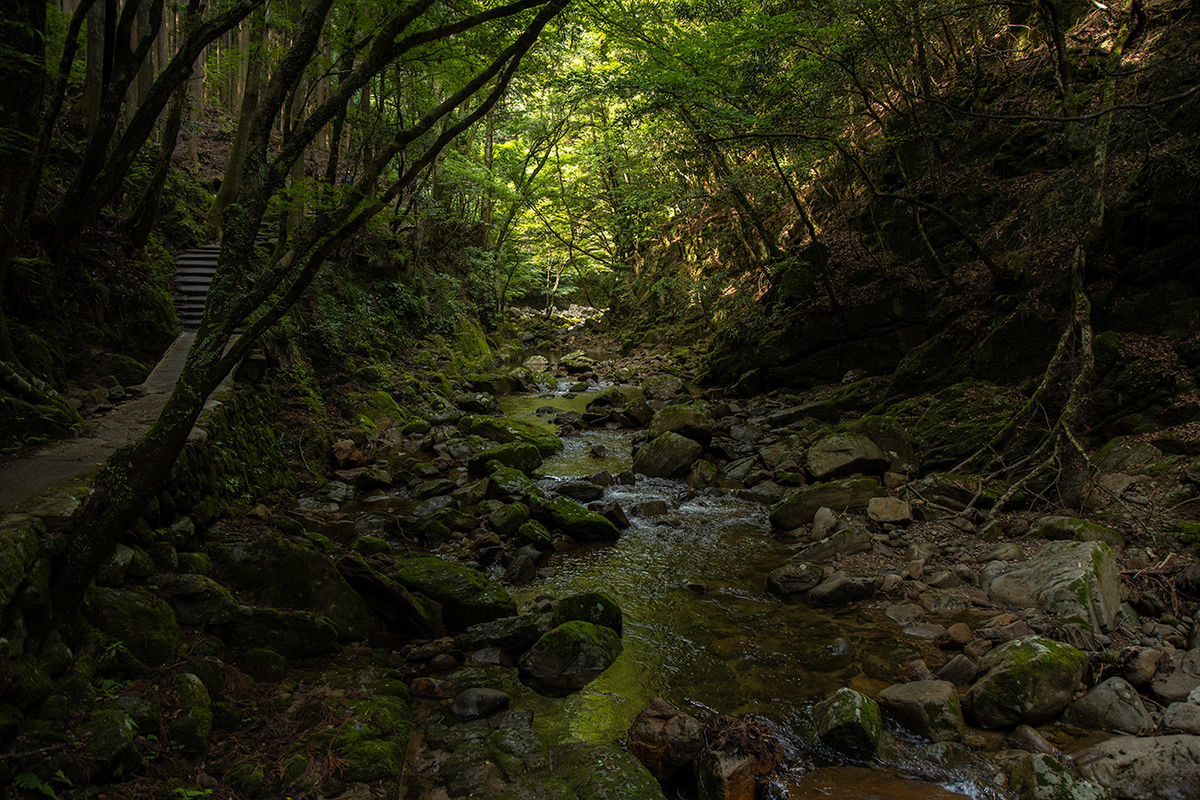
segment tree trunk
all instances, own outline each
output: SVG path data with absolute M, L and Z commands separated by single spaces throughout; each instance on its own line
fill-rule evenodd
M 184 108 L 187 103 L 187 85 L 181 85 L 176 91 L 164 130 L 158 159 L 149 185 L 126 222 L 126 226 L 131 232 L 130 248 L 134 251 L 141 250 L 146 244 L 156 221 L 162 194 L 168 175 L 182 122 Z
M 45 61 L 46 3 L 42 0 L 2 0 L 0 4 L 5 22 L 0 27 L 0 47 L 4 52 L 11 71 L 6 78 L 7 87 L 0 94 L 0 117 L 6 130 L 0 130 L 5 136 L 4 156 L 0 161 L 0 251 L 0 295 L 4 292 L 7 269 L 19 242 L 26 188 L 32 176 L 40 127 L 44 85 L 46 77 Z

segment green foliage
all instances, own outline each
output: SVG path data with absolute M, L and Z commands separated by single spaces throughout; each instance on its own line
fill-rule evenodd
M 46 797 L 53 798 L 58 798 L 56 786 L 60 788 L 71 788 L 73 784 L 60 768 L 48 781 L 44 781 L 34 774 L 29 772 L 23 772 L 16 775 L 13 779 L 14 785 L 21 789 L 37 792 Z

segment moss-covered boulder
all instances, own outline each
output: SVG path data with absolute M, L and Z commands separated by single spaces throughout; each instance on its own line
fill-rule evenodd
M 876 702 L 867 696 L 848 688 L 841 688 L 831 697 L 814 706 L 814 718 L 817 735 L 823 743 L 841 752 L 858 757 L 874 757 L 878 751 L 883 730 L 880 709 Z
M 616 601 L 609 594 L 598 592 L 586 592 L 558 599 L 551 604 L 551 612 L 555 625 L 571 621 L 583 621 L 610 628 L 618 634 L 622 633 L 623 613 Z
M 1106 789 L 1075 777 L 1060 761 L 1050 754 L 1034 753 L 1022 758 L 1014 764 L 1009 773 L 1009 789 L 1021 800 L 1112 800 L 1112 794 Z
M 577 541 L 591 542 L 602 541 L 616 541 L 621 533 L 612 522 L 601 514 L 591 511 L 579 504 L 566 498 L 558 497 L 547 499 L 531 496 L 530 500 L 533 516 L 551 529 L 559 530 Z
M 771 509 L 770 520 L 774 527 L 785 530 L 791 530 L 811 523 L 819 509 L 824 507 L 837 511 L 864 512 L 871 498 L 886 496 L 886 492 L 876 480 L 869 478 L 856 478 L 801 487 L 787 496 Z
M 645 397 L 650 400 L 669 400 L 685 391 L 685 386 L 679 378 L 668 374 L 659 374 L 647 378 L 642 385 L 642 390 Z
M 490 447 L 478 452 L 468 460 L 468 472 L 473 475 L 487 474 L 489 462 L 494 461 L 506 467 L 513 468 L 529 476 L 542 465 L 542 456 L 537 447 L 527 442 L 511 442 Z
M 796 560 L 771 571 L 768 576 L 768 589 L 773 593 L 783 595 L 805 593 L 820 584 L 824 578 L 824 570 L 820 565 Z
M 1039 636 L 1027 636 L 1008 642 L 988 652 L 981 661 L 980 668 L 983 675 L 966 693 L 963 702 L 967 715 L 979 727 L 994 729 L 1013 727 L 1023 723 L 1037 725 L 1051 720 L 1064 710 L 1072 699 L 1088 664 L 1087 655 L 1069 645 Z
M 460 628 L 516 614 L 516 604 L 504 587 L 470 566 L 449 562 L 434 556 L 409 556 L 398 561 L 395 569 L 387 574 L 390 578 L 411 591 L 418 592 L 440 604 L 445 624 L 452 628 Z
M 668 406 L 655 413 L 648 427 L 647 434 L 649 438 L 654 439 L 668 432 L 676 433 L 698 442 L 703 447 L 708 447 L 712 440 L 713 432 L 713 419 L 707 408 L 699 403 L 687 403 Z
M 641 446 L 634 457 L 632 468 L 634 472 L 651 477 L 682 478 L 687 476 L 693 464 L 703 454 L 703 447 L 698 441 L 673 432 L 666 432 Z
M 563 441 L 550 431 L 536 424 L 507 417 L 499 418 L 475 415 L 467 415 L 460 420 L 459 427 L 465 434 L 478 436 L 502 444 L 521 442 L 533 445 L 542 457 L 550 456 L 563 448 Z
M 1126 544 L 1123 535 L 1113 529 L 1085 520 L 1063 516 L 1046 516 L 1037 519 L 1032 525 L 1029 532 L 1030 537 L 1054 540 L 1068 540 L 1082 542 L 1098 541 L 1114 547 L 1122 547 Z
M 514 468 L 502 466 L 497 462 L 491 462 L 488 466 L 489 477 L 485 497 L 509 502 L 516 501 L 529 502 L 531 498 L 543 497 L 544 493 L 532 480 L 520 471 Z
M 876 414 L 865 416 L 842 425 L 841 430 L 864 435 L 876 445 L 888 461 L 890 470 L 898 473 L 915 476 L 919 472 L 920 463 L 908 431 L 894 417 Z
M 550 552 L 554 550 L 553 540 L 545 525 L 535 520 L 531 520 L 518 528 L 517 535 L 519 540 L 534 547 L 541 552 Z
M 520 659 L 518 663 L 521 681 L 539 693 L 552 696 L 562 696 L 581 688 L 596 678 L 615 661 L 622 651 L 620 636 L 610 628 L 582 621 L 571 621 L 559 625 L 542 636 Z
M 168 603 L 174 609 L 177 620 L 181 625 L 198 626 L 224 624 L 231 621 L 236 613 L 238 603 L 228 589 L 210 578 L 194 574 L 177 574 L 169 577 L 162 585 L 162 592 Z
M 402 631 L 424 638 L 437 638 L 444 634 L 441 605 L 418 592 L 412 592 L 377 569 L 366 560 L 356 555 L 347 555 L 339 558 L 336 566 L 351 586 L 364 597 L 379 618 Z
M 241 605 L 230 624 L 215 627 L 214 631 L 229 644 L 246 648 L 269 648 L 277 651 L 288 658 L 304 658 L 328 654 L 337 649 L 338 629 L 327 617 L 308 611 L 269 608 Z
M 604 390 L 589 400 L 586 405 L 587 411 L 594 411 L 605 408 L 620 408 L 625 406 L 629 401 L 629 399 L 622 390 L 616 387 L 611 387 Z
M 522 652 L 531 646 L 553 627 L 555 622 L 550 614 L 523 614 L 472 625 L 455 638 L 455 645 L 466 652 L 488 647 L 495 647 L 510 652 Z
M 1064 541 L 1050 543 L 1032 560 L 1017 563 L 991 562 L 984 569 L 981 578 L 981 588 L 996 602 L 1005 606 L 1040 607 L 1047 613 L 1089 628 L 1098 633 L 1112 626 L 1121 603 L 1120 570 L 1116 555 L 1109 546 L 1101 542 L 1081 542 Z
M 965 734 L 965 723 L 954 684 L 948 681 L 936 680 L 921 680 L 889 686 L 879 693 L 877 701 L 884 715 L 894 720 L 902 727 L 933 742 L 961 742 Z
M 182 642 L 182 632 L 171 606 L 147 592 L 139 590 L 128 591 L 94 586 L 88 593 L 85 603 L 86 614 L 97 628 L 124 646 L 132 656 L 148 667 L 156 667 L 175 657 Z
M 175 681 L 179 707 L 167 724 L 167 731 L 173 743 L 187 752 L 200 752 L 206 749 L 212 728 L 212 709 L 210 696 L 204 684 L 199 677 L 190 673 L 182 673 L 176 677 Z
M 223 537 L 211 543 L 208 549 L 220 579 L 229 586 L 255 592 L 267 602 L 285 607 L 315 611 L 330 619 L 337 627 L 339 638 L 348 641 L 356 641 L 365 637 L 367 629 L 367 608 L 362 598 L 346 582 L 331 559 L 306 540 L 294 540 L 276 535 L 253 538 L 227 532 Z

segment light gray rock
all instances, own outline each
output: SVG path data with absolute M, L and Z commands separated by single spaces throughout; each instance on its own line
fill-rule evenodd
M 822 563 L 829 560 L 838 555 L 847 555 L 871 551 L 873 543 L 870 534 L 865 528 L 859 527 L 842 529 L 828 537 L 804 546 L 798 550 L 793 559 L 801 561 L 816 563 Z
M 684 391 L 684 383 L 678 378 L 672 375 L 660 374 L 646 379 L 642 386 L 643 393 L 647 400 L 669 400 Z
M 1100 542 L 1052 542 L 1034 560 L 1014 564 L 998 561 L 991 562 L 982 570 L 981 587 L 997 604 L 1024 607 L 1041 607 L 1046 613 L 1066 618 L 1074 618 L 1090 627 L 1094 634 L 1111 628 L 1120 604 L 1119 564 L 1110 546 Z
M 810 534 L 813 541 L 818 541 L 828 537 L 845 527 L 843 522 L 836 512 L 829 508 L 824 507 L 817 510 L 813 519 Z
M 1191 692 L 1200 686 L 1200 648 L 1183 652 L 1176 651 L 1166 656 L 1159 661 L 1157 674 L 1150 687 L 1151 694 L 1162 704 L 1185 701 Z
M 1085 779 L 1108 789 L 1118 798 L 1137 798 L 1141 800 L 1195 800 L 1200 782 L 1200 735 L 1169 735 L 1156 737 L 1116 737 L 1085 748 L 1075 754 L 1077 769 Z
M 1069 721 L 1089 729 L 1099 729 L 1135 735 L 1148 731 L 1153 727 L 1153 721 L 1136 690 L 1123 678 L 1113 677 L 1092 688 L 1085 696 L 1071 703 L 1064 717 Z
M 707 409 L 699 404 L 679 404 L 666 407 L 656 413 L 648 426 L 647 435 L 649 439 L 654 439 L 668 432 L 676 433 L 700 443 L 702 447 L 707 447 L 712 442 L 713 428 L 713 420 Z
M 906 501 L 891 497 L 879 497 L 868 500 L 867 515 L 874 521 L 879 523 L 904 524 L 912 521 L 912 514 L 910 505 Z
M 770 520 L 773 526 L 785 530 L 790 530 L 813 522 L 817 511 L 823 507 L 838 511 L 860 512 L 865 510 L 870 498 L 883 496 L 887 493 L 876 480 L 869 477 L 815 484 L 797 489 L 773 507 L 770 514 Z
M 961 742 L 965 734 L 965 724 L 954 684 L 943 680 L 920 680 L 890 686 L 881 691 L 877 698 L 880 709 L 886 717 L 893 719 L 906 729 L 934 742 L 948 741 Z
M 1200 706 L 1189 702 L 1170 704 L 1163 713 L 1161 724 L 1164 731 L 1191 734 L 1200 734 Z
M 815 479 L 819 481 L 856 473 L 869 474 L 882 474 L 891 464 L 879 448 L 865 435 L 854 433 L 841 432 L 832 434 L 823 438 L 810 447 L 805 456 L 805 466 Z

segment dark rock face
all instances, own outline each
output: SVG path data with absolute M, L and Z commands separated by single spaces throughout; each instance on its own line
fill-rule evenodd
M 669 779 L 693 761 L 704 747 L 703 726 L 694 718 L 678 711 L 661 698 L 657 698 L 635 718 L 627 734 L 626 747 L 659 780 Z

